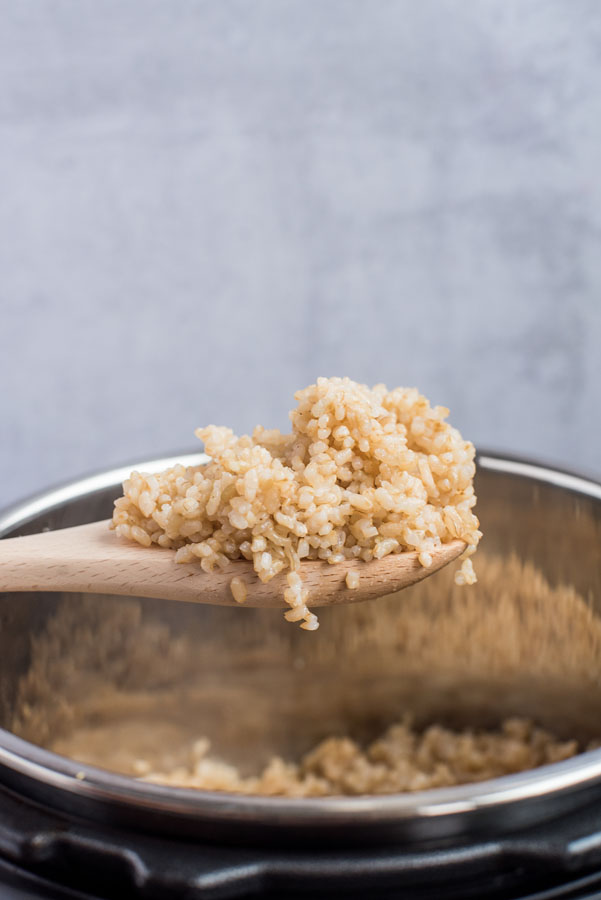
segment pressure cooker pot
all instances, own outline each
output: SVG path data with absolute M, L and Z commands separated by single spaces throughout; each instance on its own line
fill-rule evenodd
M 376 601 L 320 610 L 320 630 L 308 633 L 286 623 L 278 610 L 235 608 L 100 595 L 30 593 L 0 595 L 0 871 L 16 890 L 20 878 L 33 890 L 80 891 L 68 896 L 139 897 L 340 896 L 585 896 L 601 870 L 601 663 L 601 486 L 587 479 L 523 461 L 483 453 L 478 459 L 477 508 L 484 537 L 474 561 L 479 583 L 456 587 L 451 566 L 406 591 Z M 324 739 L 345 736 L 364 747 L 395 722 L 409 723 L 416 734 L 433 724 L 453 731 L 494 729 L 517 717 L 547 731 L 559 742 L 575 742 L 571 758 L 484 781 L 398 793 L 364 794 L 356 786 L 333 796 L 273 796 L 177 786 L 177 779 L 155 775 L 181 770 L 198 742 L 243 782 L 275 758 L 295 762 Z M 22 503 L 0 516 L 0 534 L 6 538 L 108 518 L 129 466 L 75 482 Z M 136 465 L 146 471 L 168 467 L 176 460 L 160 459 Z M 187 465 L 203 462 L 199 455 L 178 457 Z

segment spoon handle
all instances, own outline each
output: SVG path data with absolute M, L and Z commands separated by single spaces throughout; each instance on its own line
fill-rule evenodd
M 221 573 L 204 574 L 199 565 L 177 565 L 174 560 L 174 551 L 156 546 L 146 548 L 118 537 L 109 530 L 109 520 L 0 541 L 0 591 L 79 592 L 174 599 L 223 604 L 235 604 L 228 585 L 234 573 L 227 578 Z

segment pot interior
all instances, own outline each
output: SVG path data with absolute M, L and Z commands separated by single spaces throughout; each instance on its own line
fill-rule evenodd
M 275 755 L 295 760 L 328 735 L 347 735 L 367 743 L 393 723 L 410 717 L 417 729 L 434 722 L 452 727 L 495 728 L 507 717 L 526 716 L 562 739 L 577 739 L 582 749 L 601 738 L 601 621 L 598 614 L 601 597 L 601 493 L 594 485 L 545 470 L 482 457 L 477 478 L 478 510 L 484 537 L 474 561 L 479 583 L 469 588 L 453 585 L 453 566 L 403 592 L 373 602 L 320 610 L 320 630 L 310 634 L 284 621 L 281 611 L 215 607 L 152 600 L 72 594 L 0 595 L 0 726 L 31 742 L 69 756 L 77 744 L 79 760 L 130 775 L 140 774 L 143 765 L 164 771 L 184 763 L 194 741 L 207 737 L 212 753 L 250 775 Z M 90 494 L 73 485 L 70 496 L 14 524 L 6 536 L 69 526 L 109 517 L 120 486 L 116 483 Z

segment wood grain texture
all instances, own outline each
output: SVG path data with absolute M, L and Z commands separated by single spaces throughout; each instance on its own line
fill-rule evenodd
M 249 562 L 240 560 L 210 574 L 201 570 L 198 564 L 175 564 L 173 551 L 155 546 L 145 548 L 116 536 L 109 528 L 109 521 L 103 521 L 86 525 L 0 541 L 0 591 L 80 592 L 147 597 L 222 605 L 236 605 L 229 586 L 234 575 L 244 579 L 249 593 L 245 606 L 284 608 L 285 573 L 277 576 L 266 584 L 261 583 Z M 367 600 L 402 589 L 433 573 L 456 558 L 466 547 L 462 541 L 456 540 L 445 545 L 434 555 L 432 567 L 426 569 L 420 565 L 415 552 L 392 555 L 368 563 L 353 560 L 333 565 L 319 561 L 302 562 L 301 575 L 309 593 L 308 606 L 315 607 Z M 351 569 L 360 573 L 360 586 L 354 590 L 346 588 L 345 577 Z

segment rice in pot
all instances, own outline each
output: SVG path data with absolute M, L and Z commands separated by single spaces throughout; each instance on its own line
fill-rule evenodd
M 391 726 L 376 740 L 364 748 L 349 737 L 328 737 L 296 763 L 274 756 L 258 776 L 242 776 L 235 766 L 210 756 L 210 742 L 205 738 L 196 741 L 191 748 L 189 762 L 168 772 L 152 771 L 146 760 L 138 760 L 135 767 L 142 780 L 173 786 L 261 795 L 308 796 L 383 794 L 418 791 L 482 781 L 523 771 L 572 757 L 580 750 L 575 740 L 561 741 L 528 719 L 515 717 L 505 720 L 500 728 L 492 730 L 453 730 L 433 724 L 422 732 L 413 729 L 409 720 Z

